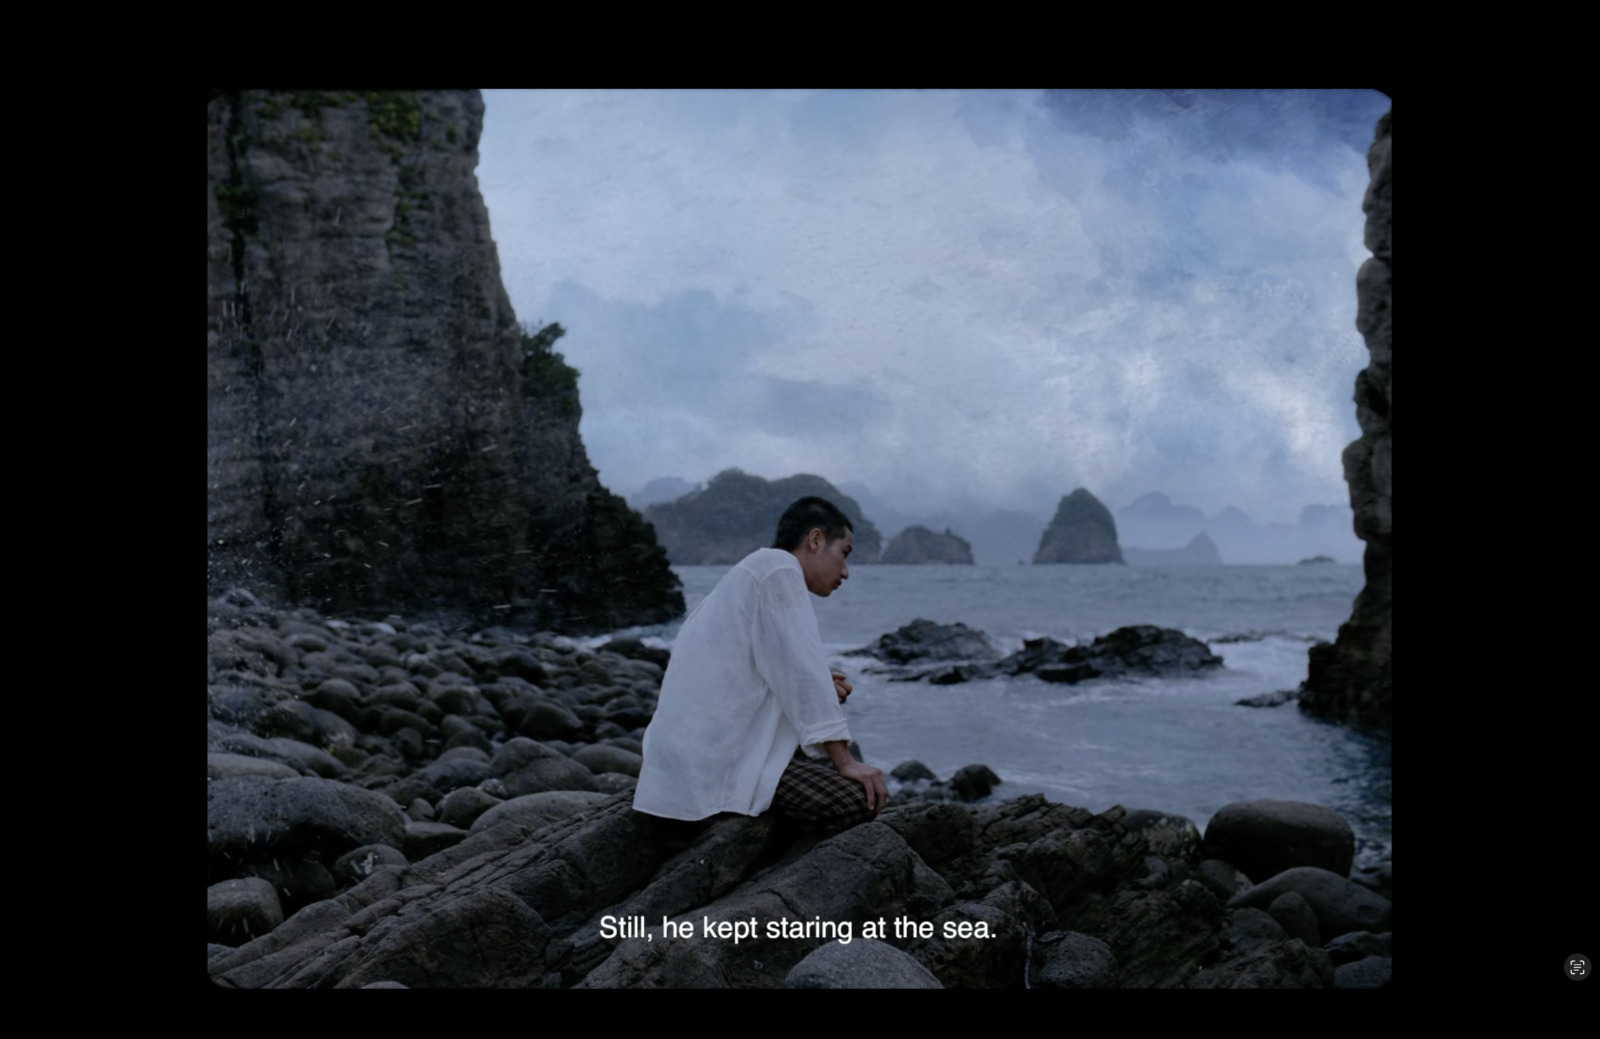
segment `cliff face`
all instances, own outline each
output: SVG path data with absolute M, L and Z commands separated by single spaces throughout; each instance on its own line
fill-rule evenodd
M 1370 365 L 1356 377 L 1354 398 L 1362 436 L 1344 449 L 1343 462 L 1355 519 L 1355 533 L 1365 542 L 1364 563 L 1366 582 L 1334 644 L 1314 646 L 1300 700 L 1301 708 L 1309 713 L 1362 728 L 1392 731 L 1391 520 L 1391 112 L 1379 119 L 1368 159 L 1371 181 L 1362 207 L 1366 214 L 1365 243 L 1374 255 L 1362 265 L 1357 276 L 1358 309 L 1357 324 L 1370 352 Z
M 779 518 L 790 504 L 806 496 L 821 496 L 834 504 L 851 520 L 853 537 L 852 565 L 875 562 L 883 548 L 880 531 L 862 515 L 859 504 L 823 478 L 806 473 L 771 481 L 731 468 L 713 476 L 704 489 L 672 502 L 649 506 L 644 512 L 675 565 L 720 565 L 736 563 L 755 549 L 772 545 Z
M 911 526 L 902 531 L 891 540 L 880 561 L 886 564 L 955 564 L 973 565 L 974 561 L 970 544 L 964 539 L 947 529 L 942 535 L 922 526 Z
M 1052 520 L 1043 533 L 1033 560 L 1035 564 L 1060 563 L 1124 563 L 1118 543 L 1115 522 L 1109 510 L 1086 489 L 1078 488 L 1062 499 Z
M 681 594 L 649 527 L 599 484 L 579 438 L 576 387 L 524 353 L 475 177 L 483 104 L 477 92 L 242 92 L 216 93 L 208 103 L 208 590 L 238 585 L 330 612 L 447 609 L 546 627 L 587 630 L 666 620 L 683 609 Z

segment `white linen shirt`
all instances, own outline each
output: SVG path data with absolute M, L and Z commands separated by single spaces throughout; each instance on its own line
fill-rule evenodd
M 770 807 L 779 780 L 798 744 L 815 756 L 821 753 L 820 743 L 851 738 L 822 648 L 818 625 L 798 559 L 788 551 L 763 547 L 736 564 L 684 622 L 674 642 L 654 716 L 643 738 L 643 761 L 634 799 L 635 810 L 666 818 L 698 820 L 723 811 L 756 816 Z

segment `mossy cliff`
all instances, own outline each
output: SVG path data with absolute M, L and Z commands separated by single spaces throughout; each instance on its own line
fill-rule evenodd
M 665 620 L 682 610 L 681 593 L 649 526 L 599 483 L 578 434 L 576 389 L 553 365 L 526 365 L 522 333 L 501 281 L 496 250 L 475 175 L 484 104 L 477 92 L 217 91 L 208 101 L 208 591 L 237 586 L 330 612 L 442 610 L 578 632 Z

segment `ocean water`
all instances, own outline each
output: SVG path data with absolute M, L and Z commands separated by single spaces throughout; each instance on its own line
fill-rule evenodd
M 857 566 L 832 597 L 812 599 L 829 662 L 849 676 L 855 688 L 845 712 L 866 760 L 888 771 L 901 760 L 918 759 L 944 778 L 966 764 L 985 763 L 1002 778 L 997 798 L 1032 792 L 1098 812 L 1114 805 L 1181 813 L 1202 829 L 1218 809 L 1232 801 L 1268 798 L 1322 803 L 1342 813 L 1356 833 L 1358 861 L 1373 860 L 1391 841 L 1390 743 L 1308 718 L 1292 703 L 1273 708 L 1238 707 L 1239 698 L 1297 687 L 1307 674 L 1307 650 L 1315 640 L 1333 640 L 1364 580 L 1359 565 L 1310 566 Z M 1176 628 L 1208 642 L 1225 667 L 1201 677 L 1053 685 L 1027 675 L 948 686 L 889 681 L 870 658 L 845 654 L 919 617 L 981 629 L 1007 654 L 1038 635 L 1079 643 L 1131 623 Z M 677 567 L 690 611 L 717 584 L 727 566 Z M 629 631 L 669 646 L 677 624 Z

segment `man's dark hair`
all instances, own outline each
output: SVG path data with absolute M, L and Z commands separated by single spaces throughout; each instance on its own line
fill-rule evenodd
M 791 550 L 796 549 L 812 528 L 820 528 L 823 532 L 825 540 L 830 543 L 853 531 L 853 525 L 847 516 L 834 504 L 822 497 L 810 496 L 798 500 L 788 507 L 778 521 L 773 548 Z

